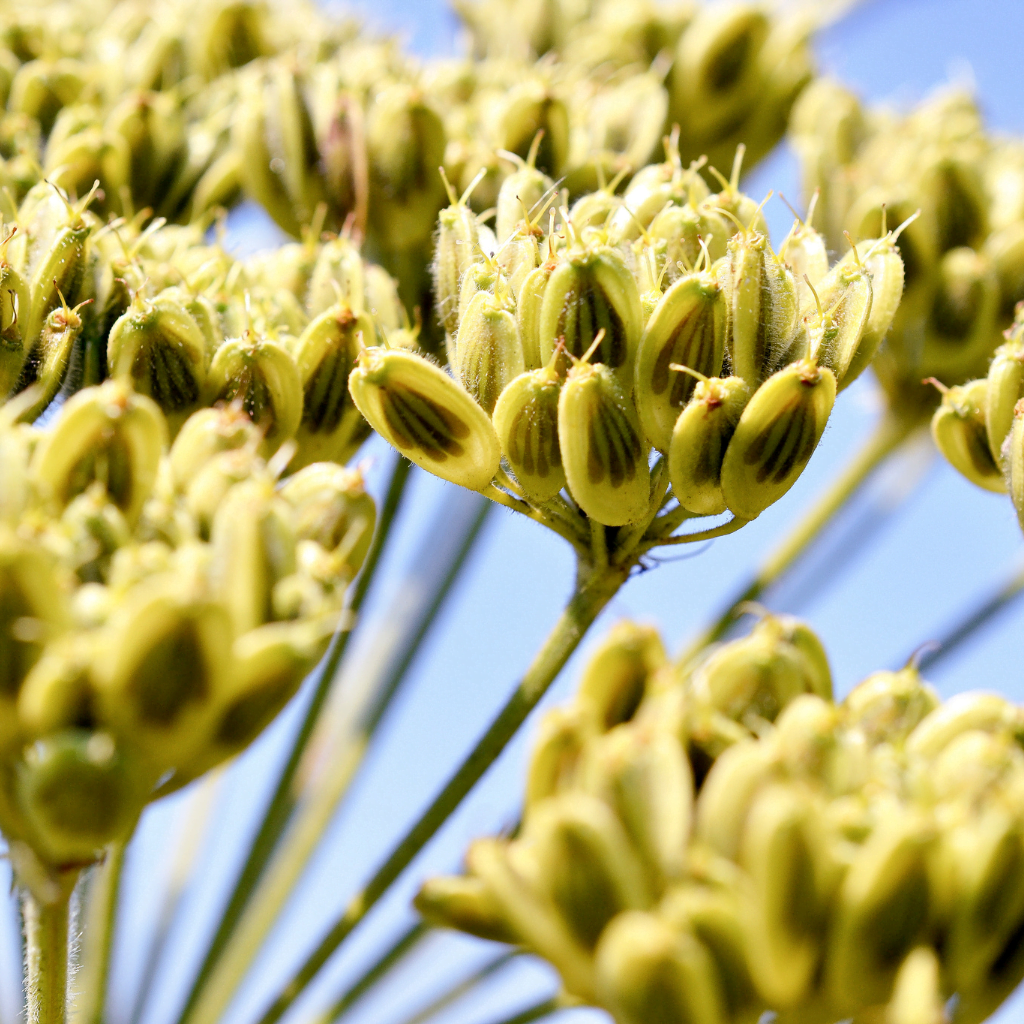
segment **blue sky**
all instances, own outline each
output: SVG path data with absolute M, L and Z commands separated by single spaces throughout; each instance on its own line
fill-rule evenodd
M 302 959 L 350 895 L 437 790 L 504 700 L 556 617 L 571 585 L 572 561 L 562 542 L 509 512 L 494 510 L 477 550 L 386 720 L 355 784 L 285 918 L 229 1015 L 230 1024 L 247 1024 Z M 837 543 L 854 556 L 840 573 L 816 560 L 771 603 L 806 616 L 826 641 L 840 694 L 873 669 L 895 665 L 995 587 L 1023 557 L 1020 532 L 1009 500 L 974 489 L 923 447 L 894 467 L 867 492 L 845 525 L 871 523 L 872 530 L 840 530 Z M 866 3 L 818 41 L 821 66 L 857 88 L 866 99 L 908 106 L 942 82 L 972 80 L 994 129 L 1024 132 L 1020 66 L 1024 5 L 1014 0 L 879 0 Z M 672 648 L 680 646 L 747 574 L 868 433 L 879 411 L 872 384 L 865 378 L 842 396 L 820 448 L 796 488 L 751 526 L 688 559 L 665 564 L 631 581 L 603 616 L 544 704 L 564 701 L 593 642 L 622 616 L 655 622 Z M 321 977 L 289 1020 L 301 1021 L 327 1002 L 407 921 L 407 900 L 425 874 L 454 869 L 468 840 L 514 819 L 530 733 L 529 725 L 473 795 Z M 227 776 L 220 791 L 200 882 L 190 895 L 172 945 L 173 959 L 158 985 L 146 1019 L 153 1024 L 172 1022 L 181 986 L 199 949 L 195 938 L 212 919 L 294 718 L 285 717 Z M 169 855 L 190 795 L 151 811 L 128 859 L 129 902 L 118 937 L 112 1020 L 121 1024 L 147 947 L 154 903 L 166 876 Z M 1024 664 L 1019 654 L 1024 605 L 1015 607 L 946 662 L 930 678 L 944 694 L 982 686 L 1024 699 Z M 401 973 L 399 981 L 352 1015 L 359 1022 L 396 1020 L 488 952 L 481 944 L 447 937 L 429 942 Z M 416 473 L 382 583 L 368 610 L 368 634 L 396 594 L 440 506 L 473 500 L 450 485 Z M 377 28 L 400 30 L 420 53 L 454 51 L 455 23 L 438 3 L 363 2 L 355 4 Z M 459 1007 L 445 1021 L 481 1024 L 552 989 L 546 969 L 523 962 L 499 976 L 476 1002 Z M 748 192 L 800 194 L 794 161 L 783 149 L 748 180 Z M 9 926 L 0 936 L 0 1008 L 11 1020 L 13 945 Z M 787 230 L 791 216 L 773 199 L 769 219 L 776 240 Z M 378 487 L 391 455 L 379 444 L 370 482 Z M 1003 1024 L 1022 1018 L 1024 1003 L 1016 1002 L 996 1018 Z M 579 1011 L 563 1019 L 581 1021 L 598 1016 Z

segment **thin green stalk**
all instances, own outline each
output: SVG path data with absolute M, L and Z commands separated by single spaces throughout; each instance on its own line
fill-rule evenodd
M 183 826 L 176 830 L 180 836 L 171 867 L 168 882 L 146 964 L 128 1019 L 130 1024 L 140 1024 L 152 987 L 158 975 L 168 940 L 180 909 L 184 893 L 190 880 L 193 868 L 207 836 L 215 796 L 224 777 L 225 769 L 222 765 L 203 777 L 199 790 L 183 810 L 186 816 Z
M 597 573 L 587 565 L 581 565 L 575 591 L 561 617 L 509 700 L 436 798 L 396 846 L 367 884 L 353 897 L 348 906 L 261 1018 L 261 1024 L 271 1024 L 282 1016 L 320 969 L 437 831 L 500 754 L 552 683 L 595 619 L 629 576 L 629 567 L 613 566 Z
M 432 927 L 423 922 L 418 922 L 410 927 L 361 975 L 352 983 L 330 1008 L 317 1018 L 317 1024 L 329 1024 L 339 1018 L 383 977 L 421 943 L 424 937 L 433 931 Z
M 25 947 L 27 1020 L 33 1024 L 65 1024 L 66 1018 L 69 969 L 69 905 L 74 879 L 64 879 L 61 884 L 54 886 L 53 898 L 45 902 L 26 888 L 22 890 L 22 912 L 25 934 Z
M 557 997 L 552 997 L 498 1021 L 492 1022 L 492 1024 L 527 1024 L 549 1016 L 561 1009 L 565 1008 Z
M 110 846 L 103 864 L 96 869 L 97 873 L 90 890 L 83 933 L 85 940 L 82 963 L 72 1015 L 75 1024 L 100 1024 L 104 1014 L 120 887 L 124 864 L 125 844 L 118 841 Z
M 522 950 L 514 949 L 492 957 L 467 977 L 455 984 L 420 1010 L 404 1020 L 401 1024 L 422 1024 L 453 1004 L 465 995 L 488 979 L 504 967 L 512 960 L 522 954 Z M 338 1018 L 334 1017 L 321 1022 L 321 1024 L 331 1024 Z
M 768 588 L 781 579 L 822 533 L 876 469 L 918 429 L 921 421 L 909 417 L 903 418 L 887 413 L 855 457 L 763 564 L 757 574 L 732 597 L 713 622 L 694 642 L 682 657 L 684 661 L 697 651 L 722 638 L 741 615 L 743 603 L 758 600 Z
M 293 783 L 301 761 L 348 644 L 352 629 L 343 627 L 335 634 L 302 723 L 297 733 L 243 867 L 239 875 L 179 1017 L 179 1024 L 188 1018 L 207 980 L 217 963 L 232 934 L 292 812 L 294 804 Z M 362 606 L 399 508 L 411 467 L 411 463 L 397 455 L 384 503 L 381 509 L 373 539 L 362 569 L 353 586 L 347 609 L 351 615 L 356 615 Z
M 190 1024 L 215 1024 L 221 1018 L 305 870 L 360 765 L 379 724 L 463 568 L 491 508 L 487 501 L 474 497 L 470 516 L 459 512 L 469 498 L 464 491 L 453 491 L 427 533 L 427 538 L 382 625 L 371 647 L 370 663 L 347 680 L 346 692 L 356 691 L 365 704 L 329 737 L 330 758 L 326 768 L 307 790 L 282 841 L 262 875 L 238 924 L 194 1005 Z M 465 527 L 459 528 L 460 515 Z
M 921 672 L 933 668 L 997 616 L 1024 592 L 1024 564 L 1018 567 L 998 590 L 971 610 L 937 642 L 935 646 L 921 652 L 916 658 L 917 667 Z M 906 664 L 916 656 L 913 652 L 902 664 Z

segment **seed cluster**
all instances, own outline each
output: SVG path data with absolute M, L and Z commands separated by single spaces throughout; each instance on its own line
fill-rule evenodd
M 372 426 L 407 456 L 443 478 L 480 490 L 494 481 L 538 508 L 559 502 L 564 487 L 577 508 L 596 523 L 615 528 L 649 520 L 668 497 L 651 486 L 651 448 L 665 456 L 674 498 L 689 517 L 732 512 L 737 519 L 752 520 L 790 488 L 807 463 L 827 423 L 836 394 L 867 367 L 892 321 L 902 293 L 903 269 L 893 234 L 858 244 L 830 271 L 823 237 L 799 221 L 776 253 L 771 247 L 759 206 L 737 189 L 738 170 L 713 194 L 701 175 L 702 161 L 683 167 L 675 136 L 667 140 L 668 160 L 637 173 L 621 197 L 611 185 L 563 207 L 544 229 L 544 209 L 558 199 L 557 185 L 527 160 L 500 186 L 495 233 L 470 210 L 465 194 L 440 213 L 435 267 L 436 296 L 454 380 L 414 353 L 364 352 L 351 378 L 352 397 Z
M 931 376 L 953 386 L 983 374 L 1018 301 L 1024 299 L 1024 148 L 1019 141 L 988 134 L 974 99 L 960 90 L 946 90 L 928 99 L 906 116 L 862 107 L 855 95 L 835 82 L 819 79 L 806 90 L 794 109 L 790 132 L 801 159 L 807 193 L 820 190 L 819 210 L 830 245 L 839 246 L 845 229 L 858 238 L 877 234 L 885 220 L 891 225 L 920 213 L 898 239 L 906 270 L 906 294 L 887 342 L 873 365 L 893 406 L 929 405 L 935 394 L 920 381 Z
M 154 401 L 115 378 L 70 397 L 47 430 L 16 422 L 5 407 L 0 434 L 0 824 L 9 842 L 28 845 L 43 862 L 56 867 L 91 861 L 110 840 L 127 837 L 146 801 L 184 783 L 247 746 L 291 696 L 337 626 L 345 591 L 367 551 L 376 514 L 358 471 L 316 462 L 278 483 L 288 451 L 267 463 L 259 454 L 266 439 L 238 403 L 199 411 L 186 420 L 168 451 L 168 421 Z
M 828 658 L 812 631 L 796 619 L 765 614 L 747 637 L 704 650 L 686 665 L 671 664 L 654 630 L 626 623 L 616 626 L 584 671 L 577 698 L 543 718 L 530 762 L 523 821 L 514 838 L 478 840 L 468 849 L 466 875 L 427 881 L 416 902 L 429 920 L 485 937 L 518 944 L 549 960 L 559 972 L 568 998 L 605 1007 L 620 1024 L 753 1024 L 769 1009 L 785 1021 L 884 1020 L 893 1024 L 941 1024 L 949 997 L 958 996 L 957 1022 L 983 1021 L 1024 977 L 1024 821 L 1019 814 L 1024 783 L 1024 712 L 992 693 L 967 693 L 943 703 L 913 667 L 870 675 L 840 703 L 833 702 Z

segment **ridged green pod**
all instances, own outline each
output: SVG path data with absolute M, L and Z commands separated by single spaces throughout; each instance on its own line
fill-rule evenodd
M 262 450 L 268 454 L 276 450 L 282 443 L 295 435 L 303 414 L 302 382 L 294 359 L 283 346 L 274 341 L 249 332 L 244 337 L 227 340 L 218 350 L 210 366 L 203 392 L 204 405 L 220 401 L 229 403 L 237 399 L 251 420 L 264 431 Z
M 525 372 L 514 379 L 504 388 L 493 410 L 492 420 L 502 451 L 525 495 L 534 502 L 542 503 L 553 499 L 566 485 L 558 433 L 558 414 L 561 378 L 552 368 L 544 368 Z
M 855 248 L 871 280 L 872 297 L 870 312 L 857 350 L 846 371 L 840 387 L 845 387 L 859 376 L 870 363 L 888 334 L 903 296 L 905 275 L 904 264 L 892 232 L 878 241 L 860 242 Z M 848 261 L 853 259 L 853 249 L 843 260 Z
M 525 163 L 517 157 L 517 169 L 505 178 L 499 190 L 496 207 L 495 234 L 498 244 L 503 243 L 512 235 L 520 221 L 538 206 L 547 194 L 554 186 L 552 179 L 534 167 L 529 158 Z
M 686 1022 L 690 1024 L 725 1024 L 727 1017 L 721 977 L 707 948 L 691 933 L 674 929 L 654 915 L 635 913 L 622 913 L 607 929 L 596 952 L 597 985 L 602 1001 L 622 1024 L 652 1024 L 656 1022 Z
M 976 485 L 997 493 L 1005 493 L 1006 487 L 1000 467 L 989 446 L 985 414 L 988 382 L 983 378 L 947 390 L 931 421 L 932 437 L 938 449 L 957 471 Z
M 96 859 L 109 842 L 126 839 L 130 835 L 145 802 L 147 777 L 137 762 L 118 748 L 113 737 L 107 732 L 73 729 L 53 733 L 28 747 L 15 769 L 17 802 L 30 829 L 34 847 L 52 865 L 78 864 Z
M 734 376 L 723 379 L 716 378 L 698 383 L 690 401 L 677 418 L 669 448 L 669 470 L 673 493 L 683 508 L 697 515 L 718 515 L 728 509 L 721 485 L 722 467 L 726 452 L 742 413 L 753 391 L 743 378 Z
M 558 412 L 558 433 L 567 484 L 574 499 L 589 517 L 606 526 L 620 526 L 639 521 L 647 511 L 650 499 L 650 474 L 647 449 L 635 409 L 612 370 L 603 365 L 579 364 L 571 369 L 560 394 Z
M 800 476 L 820 439 L 832 410 L 836 393 L 836 379 L 829 369 L 820 367 L 812 360 L 804 360 L 777 372 L 757 389 L 744 410 L 725 455 L 722 468 L 722 488 L 728 508 L 739 518 L 753 519 L 785 494 Z
M 159 296 L 151 302 L 139 300 L 113 325 L 107 343 L 107 366 L 111 375 L 130 379 L 135 390 L 152 398 L 169 418 L 172 431 L 176 430 L 197 404 L 205 384 L 208 361 L 208 342 L 191 314 L 177 301 Z
M 928 864 L 926 859 L 931 837 L 929 826 L 917 815 L 908 812 L 896 820 L 885 821 L 860 848 L 841 885 L 832 913 L 833 918 L 825 954 L 825 983 L 834 1011 L 848 1015 L 865 1006 L 886 1002 L 902 959 L 927 937 L 931 914 Z
M 158 773 L 193 754 L 207 739 L 216 709 L 217 692 L 231 674 L 232 622 L 222 605 L 205 600 L 191 600 L 173 582 L 147 587 L 119 610 L 102 654 L 96 657 L 94 673 L 99 715 L 120 734 L 135 737 Z
M 479 241 L 478 226 L 475 213 L 471 210 L 463 197 L 441 211 L 438 218 L 438 228 L 433 266 L 434 292 L 436 298 L 438 315 L 447 333 L 454 336 L 458 328 L 458 312 L 461 283 L 466 271 L 476 258 Z
M 41 332 L 23 368 L 22 385 L 31 380 L 38 385 L 38 396 L 31 409 L 22 414 L 23 421 L 27 422 L 33 419 L 48 405 L 61 389 L 66 380 L 73 352 L 83 332 L 83 320 L 78 311 L 83 303 L 71 310 L 63 301 L 61 306 L 51 311 L 44 320 Z
M 591 358 L 615 372 L 624 388 L 632 389 L 635 356 L 643 326 L 639 292 L 635 280 L 619 251 L 609 248 L 571 252 L 552 272 L 544 292 L 540 324 L 540 357 L 545 362 L 549 360 L 559 340 L 564 339 L 566 353 L 579 358 L 583 357 L 603 329 L 605 335 Z
M 1005 440 L 1002 455 L 1007 489 L 1017 511 L 1018 518 L 1024 530 L 1024 402 L 1019 402 L 1015 408 L 1010 432 Z
M 424 882 L 414 901 L 417 911 L 428 921 L 437 926 L 452 928 L 489 940 L 514 944 L 519 941 L 518 936 L 505 922 L 500 910 L 491 897 L 486 885 L 479 879 L 470 876 L 432 878 Z
M 367 314 L 353 311 L 346 303 L 339 303 L 327 309 L 309 324 L 292 347 L 303 391 L 302 417 L 295 436 L 298 448 L 291 466 L 294 470 L 325 459 L 345 464 L 368 433 L 363 418 L 352 402 L 348 387 L 348 379 L 362 345 L 372 344 L 375 337 L 374 322 Z
M 488 414 L 492 414 L 499 397 L 510 381 L 524 372 L 523 352 L 516 320 L 503 297 L 479 291 L 471 301 L 459 324 L 456 348 L 458 355 L 458 374 L 462 384 Z
M 683 365 L 706 377 L 717 377 L 722 369 L 725 343 L 726 309 L 722 290 L 712 274 L 705 272 L 680 277 L 665 293 L 649 318 L 637 351 L 634 379 L 634 398 L 644 434 L 654 447 L 663 452 L 668 452 L 677 419 L 691 397 L 697 384 L 696 377 L 671 369 L 673 364 Z
M 865 268 L 856 263 L 841 263 L 818 285 L 818 297 L 821 305 L 819 314 L 809 318 L 808 329 L 811 339 L 811 350 L 820 365 L 829 369 L 835 374 L 839 391 L 849 384 L 848 371 L 854 360 L 859 355 L 864 333 L 868 324 L 873 300 L 871 277 Z M 866 365 L 871 359 L 862 360 L 859 364 Z
M 177 488 L 185 489 L 208 461 L 219 453 L 246 447 L 256 448 L 259 438 L 258 430 L 237 402 L 230 405 L 198 410 L 183 425 L 170 448 L 169 459 L 172 481 Z
M 350 392 L 357 406 L 374 429 L 402 454 L 431 473 L 472 490 L 481 490 L 489 485 L 499 467 L 501 454 L 498 439 L 487 415 L 468 393 L 441 369 L 421 356 L 406 351 L 371 348 L 363 351 L 349 379 Z
M 997 323 L 1000 300 L 998 279 L 989 257 L 963 246 L 945 253 L 939 262 L 936 285 L 928 314 L 920 360 L 922 373 L 958 383 L 966 377 L 983 373 L 990 355 L 1000 340 Z
M 24 334 L 30 307 L 29 288 L 22 274 L 7 261 L 5 245 L 0 258 L 0 404 L 12 392 L 19 381 L 23 365 L 28 354 L 30 339 Z
M 653 896 L 642 864 L 617 816 L 604 801 L 577 791 L 550 798 L 533 808 L 524 835 L 535 848 L 538 861 L 537 884 L 560 912 L 573 935 L 584 947 L 594 949 L 607 922 L 623 910 L 649 908 Z
M 984 409 L 986 429 L 990 450 L 997 465 L 1003 467 L 1002 452 L 1003 445 L 1013 425 L 1014 411 L 1017 402 L 1024 397 L 1024 346 L 1019 329 L 1016 325 L 1007 335 L 1007 341 L 996 350 L 988 370 Z
M 548 259 L 524 278 L 519 290 L 516 307 L 516 316 L 524 358 L 524 365 L 527 370 L 538 369 L 544 365 L 541 356 L 541 317 L 544 295 L 549 279 L 557 264 Z
M 156 482 L 160 459 L 167 442 L 167 425 L 159 409 L 151 399 L 133 392 L 126 383 L 115 379 L 98 386 L 82 390 L 67 401 L 53 430 L 44 435 L 33 454 L 31 476 L 39 492 L 62 508 L 95 481 L 101 482 L 112 501 L 133 525 Z
M 756 896 L 746 923 L 749 947 L 748 961 L 755 986 L 770 1005 L 784 1008 L 798 1005 L 807 996 L 819 963 L 826 915 L 826 894 L 821 887 L 818 848 L 820 841 L 813 831 L 814 808 L 796 786 L 776 783 L 765 788 L 755 799 L 747 817 L 739 853 L 739 862 L 750 876 Z

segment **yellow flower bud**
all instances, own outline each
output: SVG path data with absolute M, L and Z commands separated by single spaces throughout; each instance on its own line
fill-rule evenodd
M 647 450 L 634 406 L 608 366 L 578 363 L 570 371 L 559 398 L 558 415 L 558 433 L 567 484 L 574 499 L 589 517 L 606 526 L 620 526 L 639 521 L 646 514 L 650 500 L 650 475 Z
M 200 410 L 191 415 L 180 430 L 169 452 L 169 461 L 173 482 L 180 489 L 185 489 L 209 460 L 219 453 L 247 447 L 255 448 L 259 437 L 257 429 L 238 403 Z
M 232 628 L 229 616 L 222 605 L 188 598 L 175 581 L 161 582 L 143 583 L 118 611 L 102 650 L 97 652 L 93 673 L 97 694 L 97 718 L 120 736 L 129 737 L 158 772 L 186 760 L 207 742 L 217 706 L 217 695 L 232 673 Z
M 276 451 L 282 443 L 295 435 L 303 414 L 302 381 L 295 360 L 283 346 L 249 331 L 244 337 L 228 340 L 219 348 L 209 368 L 203 392 L 204 404 L 240 402 L 243 409 L 264 434 L 261 449 L 266 455 Z
M 115 840 L 128 838 L 144 805 L 147 781 L 135 760 L 119 747 L 107 732 L 91 732 L 77 729 L 59 732 L 33 743 L 16 766 L 16 791 L 18 804 L 30 829 L 31 841 L 38 854 L 51 864 L 59 865 L 88 863 L 100 857 L 103 847 Z
M 150 397 L 163 409 L 173 433 L 197 404 L 205 382 L 208 360 L 206 339 L 192 316 L 177 301 L 159 296 L 151 302 L 140 300 L 112 326 L 107 344 L 107 365 L 111 376 L 128 378 L 137 392 Z
M 499 396 L 510 382 L 524 372 L 523 350 L 515 318 L 503 298 L 483 292 L 477 292 L 459 322 L 457 342 L 459 376 L 464 387 L 477 401 L 487 414 L 492 414 Z
M 953 905 L 944 952 L 952 982 L 957 990 L 975 990 L 984 986 L 997 960 L 1024 920 L 1024 872 L 1024 838 L 1019 821 L 1001 807 L 993 806 L 960 823 L 943 834 L 942 843 L 951 860 L 955 874 L 957 896 Z
M 327 460 L 345 464 L 368 434 L 364 420 L 352 401 L 348 388 L 348 379 L 362 345 L 372 344 L 375 336 L 374 322 L 364 313 L 356 313 L 342 302 L 327 309 L 310 323 L 296 342 L 292 350 L 299 372 L 304 394 L 302 417 L 296 436 L 298 449 L 290 468 L 296 469 L 311 463 Z
M 34 739 L 66 728 L 94 728 L 96 724 L 96 694 L 92 676 L 92 670 L 96 649 L 96 638 L 88 633 L 71 633 L 51 642 L 26 677 L 17 699 L 17 724 L 28 738 Z
M 549 898 L 534 886 L 538 867 L 534 858 L 516 844 L 509 845 L 493 840 L 478 840 L 469 847 L 466 859 L 469 870 L 483 881 L 491 898 L 500 908 L 501 915 L 521 942 L 552 963 L 559 972 L 568 991 L 583 999 L 593 1001 L 595 997 L 592 957 L 589 950 L 577 939 L 566 920 Z
M 12 236 L 8 236 L 7 243 L 0 243 L 0 404 L 12 392 L 17 384 L 32 341 L 24 332 L 30 308 L 29 288 L 20 271 L 7 260 L 7 249 Z
M 570 142 L 570 119 L 566 101 L 539 83 L 523 83 L 509 92 L 499 128 L 501 148 L 526 159 L 539 132 L 543 133 L 531 163 L 541 172 L 555 178 L 562 174 L 569 154 Z
M 608 928 L 602 938 L 596 954 L 597 983 L 601 1001 L 622 1024 L 650 1024 L 654 1021 L 685 1021 L 694 1024 L 725 1024 L 726 1016 L 721 980 L 712 957 L 705 946 L 690 933 L 673 929 L 653 915 L 633 912 L 620 915 Z
M 169 93 L 139 91 L 126 95 L 108 114 L 104 124 L 107 131 L 120 135 L 127 141 L 130 162 L 129 183 L 130 193 L 137 204 L 158 202 L 164 197 L 183 154 L 186 143 L 184 118 L 177 97 Z
M 291 506 L 271 491 L 266 480 L 252 479 L 235 485 L 229 490 L 214 515 L 211 530 L 212 564 L 210 569 L 212 590 L 228 611 L 236 636 L 269 622 L 273 616 L 271 596 L 275 583 L 295 571 L 295 543 L 294 518 Z
M 634 395 L 641 424 L 649 441 L 662 452 L 668 452 L 677 420 L 693 394 L 698 381 L 693 375 L 672 370 L 673 363 L 683 365 L 706 377 L 717 377 L 721 372 L 724 356 L 726 308 L 723 292 L 712 275 L 706 272 L 680 277 L 666 292 L 649 318 L 638 347 L 634 379 Z
M 740 518 L 753 519 L 787 492 L 802 472 L 822 435 L 832 409 L 836 392 L 836 378 L 828 368 L 820 368 L 813 360 L 804 360 L 777 372 L 758 388 L 744 409 L 723 461 L 721 478 L 723 494 L 730 510 Z
M 41 333 L 29 354 L 24 369 L 21 384 L 31 381 L 39 383 L 38 397 L 31 408 L 23 414 L 24 422 L 33 419 L 43 411 L 65 384 L 73 351 L 82 335 L 83 320 L 77 311 L 92 300 L 81 303 L 73 309 L 68 308 L 61 295 L 61 306 L 51 311 L 43 321 Z
M 983 373 L 992 352 L 998 344 L 997 318 L 999 307 L 999 286 L 995 271 L 987 257 L 966 247 L 951 250 L 942 257 L 938 269 L 938 278 L 928 317 L 921 357 L 922 376 L 934 375 L 958 383 L 965 378 Z
M 594 745 L 587 759 L 587 789 L 601 797 L 614 809 L 643 860 L 655 891 L 682 875 L 690 833 L 694 799 L 694 782 L 691 767 L 678 740 L 666 730 L 657 727 L 639 728 L 615 728 Z
M 527 275 L 520 286 L 516 308 L 516 316 L 524 360 L 524 367 L 529 370 L 542 368 L 541 349 L 541 316 L 544 294 L 549 278 L 558 264 L 549 259 L 536 268 Z
M 577 702 L 594 720 L 601 731 L 606 731 L 633 718 L 647 691 L 651 677 L 667 663 L 667 656 L 657 629 L 626 621 L 618 623 L 589 660 L 580 681 Z
M 326 242 L 321 246 L 311 273 L 306 300 L 308 312 L 314 318 L 338 303 L 345 301 L 354 313 L 362 313 L 365 291 L 365 268 L 357 247 L 349 238 L 342 236 Z
M 581 760 L 588 743 L 597 736 L 590 718 L 576 709 L 555 708 L 545 714 L 539 723 L 538 733 L 531 752 L 526 785 L 525 814 L 547 798 L 572 788 L 576 783 Z
M 701 9 L 680 39 L 672 75 L 670 116 L 682 125 L 686 139 L 700 140 L 714 138 L 756 102 L 759 70 L 759 54 L 768 34 L 770 23 L 765 13 L 751 4 L 739 4 L 721 8 Z
M 620 912 L 630 909 L 647 909 L 652 903 L 652 894 L 643 866 L 616 815 L 602 800 L 579 793 L 564 793 L 534 807 L 524 830 L 524 840 L 533 844 L 537 857 L 537 885 L 558 909 L 575 938 L 586 948 L 593 949 L 606 925 Z
M 95 481 L 103 485 L 112 502 L 121 510 L 129 524 L 134 524 L 155 484 L 160 460 L 167 438 L 166 423 L 157 406 L 149 398 L 135 394 L 124 382 L 113 380 L 99 386 L 86 389 L 73 396 L 64 406 L 54 428 L 43 436 L 33 455 L 31 474 L 40 492 L 62 508 Z
M 904 960 L 895 979 L 893 994 L 886 1008 L 886 1024 L 945 1024 L 947 1019 L 945 1009 L 947 999 L 941 984 L 941 963 L 931 946 L 923 945 L 910 952 Z
M 494 407 L 492 420 L 502 451 L 525 495 L 535 502 L 541 503 L 552 500 L 566 484 L 558 435 L 558 411 L 561 381 L 556 371 L 550 367 L 523 373 L 505 386 Z
M 605 333 L 593 356 L 594 361 L 614 370 L 624 388 L 632 389 L 635 357 L 643 327 L 639 293 L 635 280 L 619 251 L 609 248 L 575 252 L 563 259 L 551 274 L 544 292 L 540 322 L 540 356 L 545 362 L 550 359 L 560 339 L 564 339 L 566 352 L 580 359 L 587 352 L 601 331 Z
M 442 210 L 438 219 L 438 230 L 433 266 L 434 290 L 439 317 L 447 334 L 455 336 L 459 323 L 458 309 L 461 283 L 467 269 L 474 262 L 479 244 L 479 233 L 476 215 L 468 205 L 468 194 L 458 200 L 452 191 L 450 206 Z
M 739 862 L 753 882 L 754 897 L 747 922 L 749 967 L 757 989 L 770 1005 L 786 1008 L 798 1005 L 807 995 L 819 962 L 829 893 L 824 891 L 818 848 L 823 840 L 814 829 L 814 807 L 795 786 L 775 783 L 758 793 L 748 814 L 740 845 Z
M 716 759 L 703 783 L 697 802 L 696 813 L 696 837 L 721 856 L 734 860 L 738 857 L 747 818 L 753 800 L 760 789 L 772 781 L 776 768 L 769 745 L 752 740 L 746 740 L 729 747 Z
M 304 468 L 286 480 L 278 493 L 292 508 L 297 539 L 315 541 L 327 551 L 340 557 L 339 568 L 344 568 L 344 579 L 352 579 L 363 563 L 373 537 L 376 514 L 374 500 L 365 492 L 362 474 L 357 470 L 349 470 L 332 463 L 317 463 Z
M 845 719 L 862 731 L 870 743 L 888 742 L 895 743 L 905 740 L 927 716 L 940 706 L 940 698 L 933 688 L 923 680 L 916 668 L 911 665 L 898 672 L 882 671 L 873 673 L 856 685 L 841 704 Z
M 418 89 L 405 83 L 396 83 L 383 89 L 377 94 L 367 115 L 366 141 L 369 163 L 369 212 L 371 228 L 386 249 L 399 251 L 428 245 L 437 215 L 444 202 L 445 190 L 436 169 L 443 163 L 446 135 L 443 120 Z
M 669 447 L 669 471 L 674 494 L 684 509 L 698 515 L 717 515 L 725 511 L 727 507 L 721 484 L 722 467 L 726 452 L 752 391 L 744 378 L 734 376 L 723 379 L 714 378 L 698 383 L 689 402 L 676 419 Z
M 348 382 L 355 404 L 374 429 L 402 454 L 431 473 L 472 490 L 481 490 L 489 484 L 498 470 L 501 455 L 498 439 L 487 415 L 466 391 L 435 365 L 423 357 L 410 352 L 372 348 L 362 352 Z
M 861 846 L 840 887 L 832 909 L 832 921 L 825 956 L 825 984 L 836 1013 L 849 1015 L 866 1006 L 885 1002 L 890 996 L 900 963 L 928 935 L 931 921 L 931 895 L 928 871 L 928 853 L 934 837 L 920 817 L 909 811 L 883 824 Z
M 483 939 L 513 944 L 519 941 L 515 932 L 509 928 L 485 885 L 479 879 L 469 876 L 434 877 L 425 881 L 414 899 L 414 906 L 427 921 L 436 926 L 454 928 Z
M 931 759 L 937 756 L 957 737 L 968 731 L 979 730 L 990 733 L 999 733 L 1013 728 L 1017 722 L 1017 709 L 998 694 L 979 692 L 958 693 L 934 709 L 915 727 L 906 740 L 906 750 L 908 755 Z
M 984 409 L 986 430 L 990 451 L 997 466 L 1005 468 L 1002 451 L 1003 446 L 1013 427 L 1015 405 L 1024 395 L 1024 339 L 1016 327 L 1009 333 L 1007 342 L 997 348 L 988 370 Z
M 931 433 L 937 448 L 956 469 L 971 482 L 996 493 L 1006 493 L 1006 482 L 989 446 L 985 418 L 988 382 L 983 378 L 958 387 L 946 389 L 941 404 L 931 419 Z
M 519 222 L 534 211 L 554 187 L 552 179 L 536 168 L 533 162 L 537 154 L 536 149 L 544 137 L 536 137 L 525 162 L 516 154 L 507 154 L 510 159 L 514 159 L 517 169 L 507 176 L 499 189 L 496 206 L 495 236 L 499 245 L 513 235 Z
M 855 359 L 865 367 L 867 363 L 861 354 L 862 341 L 869 320 L 873 299 L 871 277 L 867 270 L 857 262 L 841 263 L 820 282 L 817 291 L 817 312 L 806 319 L 811 341 L 811 349 L 820 365 L 833 371 L 840 391 L 853 380 L 847 376 L 849 369 Z

